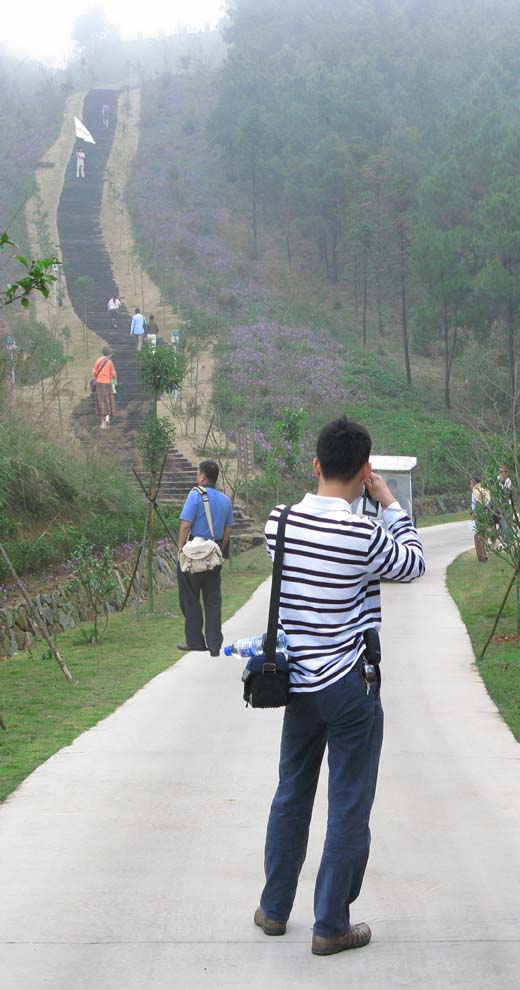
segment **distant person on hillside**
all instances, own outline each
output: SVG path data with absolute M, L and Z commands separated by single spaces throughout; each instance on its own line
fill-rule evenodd
M 85 153 L 83 148 L 79 147 L 76 151 L 76 178 L 85 178 Z
M 105 103 L 102 108 L 102 121 L 105 128 L 109 128 L 110 118 L 110 106 Z
M 115 413 L 115 402 L 114 398 L 117 381 L 117 376 L 114 364 L 111 359 L 111 349 L 106 345 L 102 350 L 102 355 L 97 360 L 92 371 L 92 376 L 95 381 L 96 411 L 100 418 L 100 429 L 108 429 L 112 418 Z
M 157 344 L 157 340 L 159 336 L 159 329 L 153 314 L 150 314 L 146 327 L 146 332 L 145 343 L 149 343 Z M 153 340 L 148 339 L 153 336 Z
M 137 349 L 139 352 L 142 348 L 143 339 L 146 328 L 146 322 L 145 317 L 141 314 L 140 309 L 136 307 L 131 323 L 130 334 L 136 336 L 137 344 Z
M 108 301 L 107 307 L 112 325 L 115 329 L 117 326 L 117 320 L 118 312 L 122 304 L 117 293 L 113 294 Z

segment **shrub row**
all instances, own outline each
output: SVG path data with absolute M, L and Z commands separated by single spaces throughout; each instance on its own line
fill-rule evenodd
M 7 540 L 4 544 L 15 569 L 21 575 L 41 571 L 50 566 L 67 562 L 75 551 L 82 537 L 97 550 L 107 546 L 129 545 L 143 537 L 144 509 L 141 514 L 135 514 L 117 517 L 88 518 L 80 525 L 68 524 L 55 526 L 38 538 L 31 540 L 27 539 Z M 171 533 L 175 534 L 178 527 L 178 509 L 162 506 L 161 511 Z M 157 518 L 155 532 L 156 538 L 166 538 L 168 534 L 161 521 Z M 9 571 L 4 563 L 0 560 L 0 581 L 9 576 Z

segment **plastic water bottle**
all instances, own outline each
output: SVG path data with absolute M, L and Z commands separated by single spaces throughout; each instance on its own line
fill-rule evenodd
M 266 638 L 266 633 L 252 637 L 248 637 L 242 638 L 229 645 L 224 647 L 224 655 L 229 656 L 234 655 L 243 658 L 247 658 L 255 656 L 263 652 Z M 283 631 L 279 631 L 277 636 L 276 647 L 277 652 L 285 652 L 287 649 L 287 637 Z

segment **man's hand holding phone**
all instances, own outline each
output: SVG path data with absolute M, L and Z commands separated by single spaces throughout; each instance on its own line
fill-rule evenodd
M 365 489 L 368 496 L 371 501 L 380 503 L 384 509 L 396 501 L 395 496 L 389 488 L 382 476 L 372 471 L 366 480 L 365 485 Z

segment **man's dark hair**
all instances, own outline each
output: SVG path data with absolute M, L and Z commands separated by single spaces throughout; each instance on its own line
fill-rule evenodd
M 473 474 L 470 480 L 478 484 L 480 484 L 482 480 L 481 475 L 477 474 Z
M 219 474 L 219 466 L 214 460 L 204 460 L 199 465 L 199 472 L 205 474 L 207 481 L 211 484 L 216 484 Z
M 137 307 L 136 306 L 134 313 L 135 311 L 135 315 L 136 314 L 140 313 L 140 309 Z
M 320 432 L 317 442 L 317 456 L 320 463 L 322 475 L 326 479 L 338 479 L 344 481 L 351 481 L 369 459 L 371 450 L 371 438 L 365 427 L 345 417 L 341 417 L 325 425 Z

